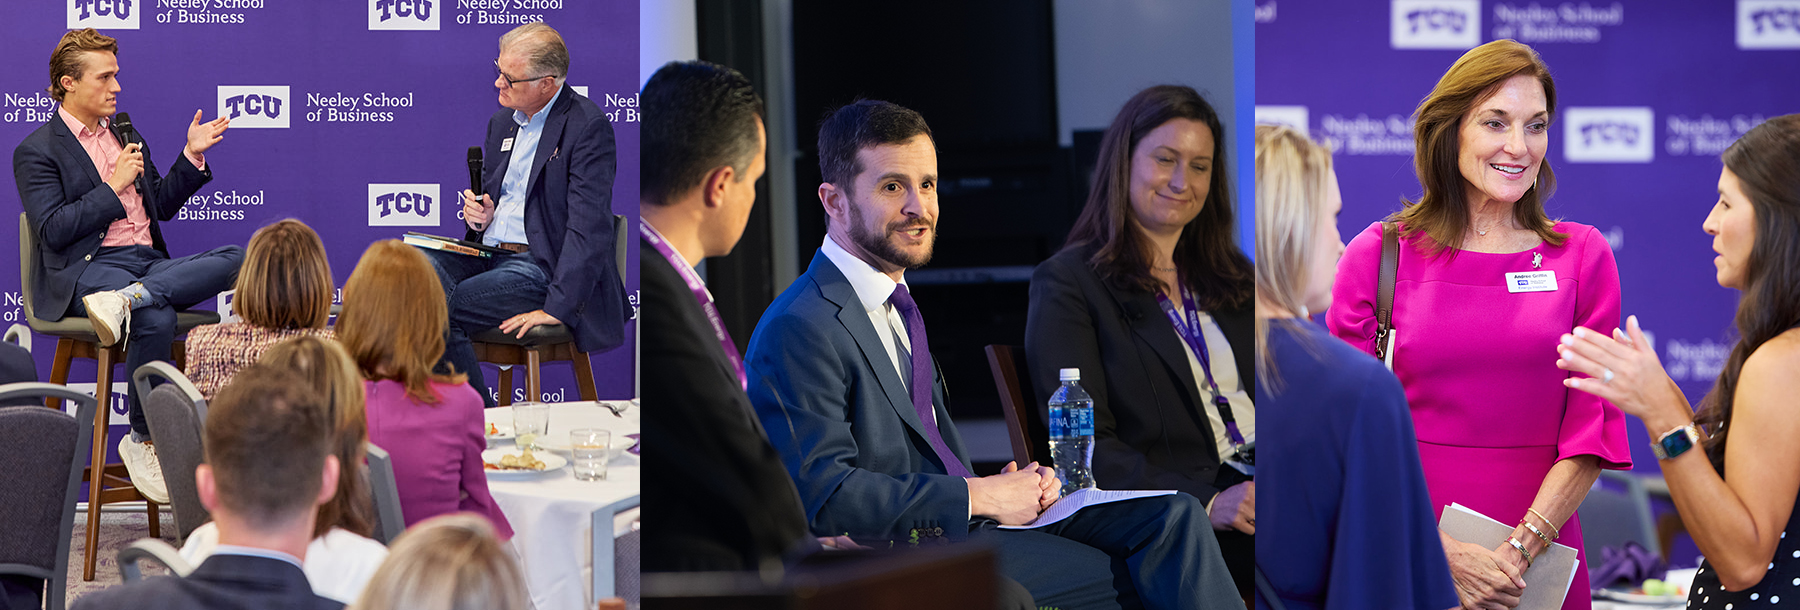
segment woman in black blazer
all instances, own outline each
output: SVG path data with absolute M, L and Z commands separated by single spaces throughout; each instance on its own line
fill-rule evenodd
M 1049 397 L 1059 385 L 1059 368 L 1080 368 L 1082 385 L 1095 399 L 1093 469 L 1096 484 L 1106 489 L 1176 489 L 1206 502 L 1222 551 L 1241 592 L 1249 595 L 1254 554 L 1254 489 L 1251 451 L 1239 451 L 1254 438 L 1253 266 L 1236 245 L 1222 127 L 1213 108 L 1189 86 L 1156 86 L 1138 93 L 1126 103 L 1103 137 L 1092 191 L 1064 249 L 1036 268 L 1032 278 L 1025 348 L 1038 397 Z

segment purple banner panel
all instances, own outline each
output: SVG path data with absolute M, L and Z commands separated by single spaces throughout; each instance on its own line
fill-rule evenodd
M 257 228 L 290 216 L 308 223 L 323 237 L 340 288 L 369 243 L 415 231 L 461 237 L 464 230 L 457 193 L 469 187 L 465 151 L 483 143 L 488 118 L 500 109 L 493 84 L 499 36 L 520 24 L 542 20 L 562 32 L 572 57 L 568 83 L 610 114 L 617 139 L 618 178 L 613 187 L 612 212 L 629 217 L 632 236 L 638 214 L 637 4 L 635 0 L 19 0 L 8 3 L 0 32 L 0 140 L 10 149 L 56 113 L 48 91 L 48 59 L 60 36 L 69 29 L 93 27 L 120 40 L 118 110 L 130 113 L 161 171 L 173 166 L 195 111 L 232 117 L 231 129 L 205 156 L 216 177 L 185 204 L 177 220 L 161 224 L 172 256 L 183 256 L 226 244 L 243 245 Z M 623 347 L 591 356 L 600 399 L 635 397 L 636 238 L 630 238 L 625 285 L 634 307 Z M 16 248 L 4 248 L 0 268 L 0 325 L 23 322 Z M 542 401 L 576 400 L 574 373 L 566 363 L 545 365 Z M 5 171 L 0 187 L 8 224 L 22 211 L 12 173 Z M 34 336 L 41 374 L 48 375 L 53 337 Z M 114 385 L 114 423 L 124 423 L 124 382 Z M 93 383 L 93 366 L 75 366 L 71 381 Z M 518 367 L 513 398 L 524 400 L 524 367 Z M 495 386 L 498 372 L 489 366 L 486 378 Z
M 1554 2 L 1475 0 L 1362 0 L 1343 2 L 1256 1 L 1257 121 L 1298 125 L 1333 148 L 1344 201 L 1339 228 L 1347 240 L 1421 193 L 1413 168 L 1412 112 L 1450 66 L 1466 49 L 1506 37 L 1531 45 L 1551 68 L 1558 90 L 1558 115 L 1551 126 L 1546 163 L 1555 169 L 1559 187 L 1546 206 L 1551 217 L 1593 225 L 1606 236 L 1618 261 L 1625 315 L 1637 315 L 1654 342 L 1666 368 L 1694 402 L 1711 387 L 1736 337 L 1731 327 L 1739 293 L 1716 285 L 1711 239 L 1700 227 L 1716 200 L 1722 151 L 1744 132 L 1768 118 L 1800 110 L 1800 0 Z M 1640 470 L 1657 471 L 1640 422 L 1631 417 L 1633 457 Z

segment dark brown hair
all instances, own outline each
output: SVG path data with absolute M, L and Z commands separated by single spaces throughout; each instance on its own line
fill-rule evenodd
M 116 56 L 119 49 L 116 39 L 105 35 L 92 28 L 80 30 L 71 30 L 62 37 L 54 50 L 49 62 L 51 84 L 47 89 L 55 101 L 62 102 L 66 91 L 60 83 L 61 77 L 66 75 L 78 81 L 84 76 L 86 52 L 99 51 L 109 52 Z
M 863 170 L 857 156 L 861 150 L 878 146 L 904 144 L 920 134 L 932 139 L 932 132 L 920 113 L 890 102 L 864 99 L 856 101 L 832 111 L 821 121 L 817 143 L 822 180 L 827 183 L 848 187 Z
M 273 528 L 312 510 L 321 487 L 326 458 L 330 453 L 330 431 L 324 415 L 326 396 L 292 372 L 257 363 L 239 371 L 211 402 L 204 428 L 204 455 L 216 482 L 218 503 L 258 528 Z
M 1424 194 L 1416 201 L 1404 201 L 1406 207 L 1387 218 L 1403 225 L 1403 238 L 1413 239 L 1422 234 L 1430 239 L 1427 251 L 1459 250 L 1470 222 L 1467 194 L 1458 161 L 1461 150 L 1460 133 L 1464 117 L 1479 104 L 1491 97 L 1506 80 L 1518 75 L 1533 75 L 1543 87 L 1549 119 L 1553 121 L 1556 114 L 1556 89 L 1548 68 L 1529 46 L 1504 38 L 1472 48 L 1454 63 L 1415 111 L 1415 166 Z M 1547 217 L 1543 203 L 1555 189 L 1555 176 L 1547 158 L 1541 160 L 1537 182 L 1513 206 L 1513 219 L 1553 246 L 1562 246 L 1568 236 L 1553 229 L 1555 223 Z
M 259 229 L 250 240 L 235 284 L 236 294 L 232 307 L 244 321 L 255 326 L 280 330 L 309 328 L 322 329 L 326 327 L 335 288 L 328 260 L 320 238 L 311 228 L 296 219 L 285 219 Z
M 1070 233 L 1064 249 L 1098 243 L 1099 249 L 1089 262 L 1107 283 L 1121 290 L 1156 292 L 1161 286 L 1151 273 L 1151 254 L 1148 238 L 1132 217 L 1129 194 L 1133 153 L 1140 140 L 1153 130 L 1174 119 L 1187 119 L 1204 123 L 1212 132 L 1214 145 L 1208 195 L 1199 214 L 1183 228 L 1172 257 L 1188 288 L 1195 292 L 1199 307 L 1210 310 L 1239 306 L 1254 296 L 1253 266 L 1236 244 L 1233 202 L 1229 188 L 1225 133 L 1216 112 L 1197 91 L 1187 86 L 1160 85 L 1141 91 L 1128 100 L 1102 136 L 1093 184 L 1085 206 Z
M 1722 154 L 1724 166 L 1736 175 L 1753 209 L 1756 231 L 1744 274 L 1744 285 L 1734 323 L 1740 337 L 1722 369 L 1713 389 L 1703 398 L 1696 422 L 1710 429 L 1705 452 L 1715 468 L 1722 476 L 1735 394 L 1745 362 L 1763 344 L 1800 324 L 1800 267 L 1792 263 L 1800 259 L 1800 113 L 1776 117 L 1749 130 Z
M 302 336 L 279 343 L 265 352 L 258 363 L 293 372 L 309 387 L 321 393 L 326 398 L 320 404 L 332 438 L 332 450 L 339 460 L 341 469 L 335 494 L 331 501 L 319 506 L 313 534 L 314 539 L 323 536 L 335 526 L 364 537 L 372 536 L 374 518 L 368 481 L 358 467 L 365 461 L 367 434 L 363 383 L 355 365 L 341 346 L 335 341 L 319 337 Z
M 344 287 L 344 305 L 334 332 L 356 363 L 363 377 L 370 380 L 394 379 L 402 382 L 411 398 L 425 404 L 437 404 L 441 399 L 429 384 L 433 381 L 454 384 L 466 383 L 466 377 L 460 374 L 446 376 L 433 374 L 432 370 L 444 352 L 448 308 L 440 280 L 432 264 L 422 253 L 398 240 L 377 241 L 367 249 Z

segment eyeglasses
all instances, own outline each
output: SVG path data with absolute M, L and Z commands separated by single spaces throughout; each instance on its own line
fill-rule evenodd
M 521 79 L 514 79 L 504 73 L 498 64 L 498 59 L 494 59 L 494 64 L 498 77 L 506 83 L 506 87 L 510 89 L 515 84 L 539 80 L 545 78 L 553 78 L 555 75 L 546 75 Z

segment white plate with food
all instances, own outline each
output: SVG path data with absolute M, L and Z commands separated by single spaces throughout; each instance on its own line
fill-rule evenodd
M 516 449 L 508 450 L 485 450 L 481 455 L 487 477 L 491 479 L 511 479 L 532 478 L 544 473 L 557 471 L 568 463 L 566 458 L 555 454 L 541 451 L 525 454 Z
M 509 424 L 501 424 L 493 422 L 487 422 L 485 425 L 485 435 L 488 440 L 497 441 L 511 440 L 515 438 L 513 427 Z

